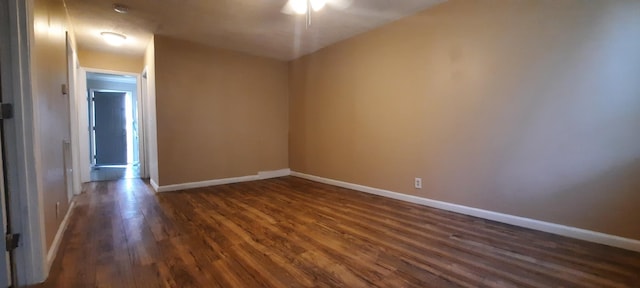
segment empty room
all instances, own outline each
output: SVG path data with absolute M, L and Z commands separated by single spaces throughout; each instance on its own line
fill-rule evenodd
M 640 0 L 315 0 L 153 1 L 131 0 L 4 0 L 0 3 L 2 200 L 6 256 L 0 267 L 0 287 L 640 287 Z

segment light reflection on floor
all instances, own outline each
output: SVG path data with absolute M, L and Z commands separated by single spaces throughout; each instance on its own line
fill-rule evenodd
M 139 164 L 133 164 L 131 165 L 124 165 L 102 166 L 96 166 L 91 169 L 91 181 L 104 181 L 121 179 L 140 178 Z

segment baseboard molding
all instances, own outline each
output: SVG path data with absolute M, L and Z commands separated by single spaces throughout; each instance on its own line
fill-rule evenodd
M 63 220 L 60 225 L 52 243 L 51 247 L 47 254 L 47 271 L 49 270 L 54 261 L 65 232 L 67 228 L 70 216 L 74 208 L 75 208 L 76 202 L 72 201 Z
M 267 171 L 259 172 L 258 175 L 259 179 L 267 179 L 281 177 L 288 176 L 291 174 L 291 170 L 287 168 L 288 169 L 283 169 L 271 171 Z
M 403 201 L 472 216 L 517 226 L 550 233 L 563 236 L 611 246 L 633 251 L 640 252 L 640 241 L 636 240 L 584 229 L 516 216 L 460 205 L 416 196 L 350 183 L 292 171 L 291 175 L 300 178 L 372 194 Z
M 159 186 L 152 181 L 151 183 L 154 188 L 157 192 L 168 192 L 175 191 L 198 188 L 220 185 L 244 182 L 260 180 L 279 177 L 287 176 L 291 173 L 290 169 L 283 169 L 279 170 L 258 172 L 258 174 L 245 176 L 236 177 L 211 180 L 196 182 Z
M 159 189 L 159 185 L 152 179 L 150 179 L 150 183 L 155 192 L 160 192 Z

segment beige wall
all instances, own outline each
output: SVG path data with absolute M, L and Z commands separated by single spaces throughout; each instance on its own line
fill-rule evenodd
M 288 121 L 288 68 L 285 62 L 212 48 L 166 37 L 155 36 L 155 72 L 158 144 L 159 184 L 166 185 L 250 175 L 254 175 L 261 171 L 277 170 L 288 167 L 288 147 L 287 143 Z
M 47 250 L 51 245 L 58 228 L 68 209 L 68 201 L 65 180 L 65 165 L 63 155 L 63 141 L 70 141 L 69 106 L 69 97 L 61 93 L 61 85 L 67 82 L 67 57 L 65 35 L 68 25 L 62 0 L 35 0 L 33 4 L 33 14 L 34 24 L 31 42 L 31 57 L 32 89 L 38 130 L 35 133 L 36 147 L 40 148 L 36 160 L 36 165 L 38 173 L 38 187 L 42 194 L 46 242 Z M 59 210 L 56 214 L 56 203 L 60 203 Z
M 140 73 L 143 69 L 145 60 L 143 56 L 134 56 L 114 54 L 98 51 L 80 50 L 77 52 L 81 67 L 89 68 L 135 73 Z
M 484 209 L 640 239 L 640 95 L 640 1 L 481 1 L 451 0 L 434 8 L 330 47 L 290 63 L 290 167 L 296 171 Z M 423 178 L 423 189 L 413 189 L 413 177 Z

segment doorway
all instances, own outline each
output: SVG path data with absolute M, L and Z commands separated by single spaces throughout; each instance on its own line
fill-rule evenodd
M 91 181 L 98 181 L 113 180 L 125 178 L 140 178 L 140 172 L 138 118 L 137 83 L 137 78 L 133 76 L 101 73 L 87 72 L 87 86 L 89 94 L 88 112 L 90 129 L 89 138 L 91 169 Z

